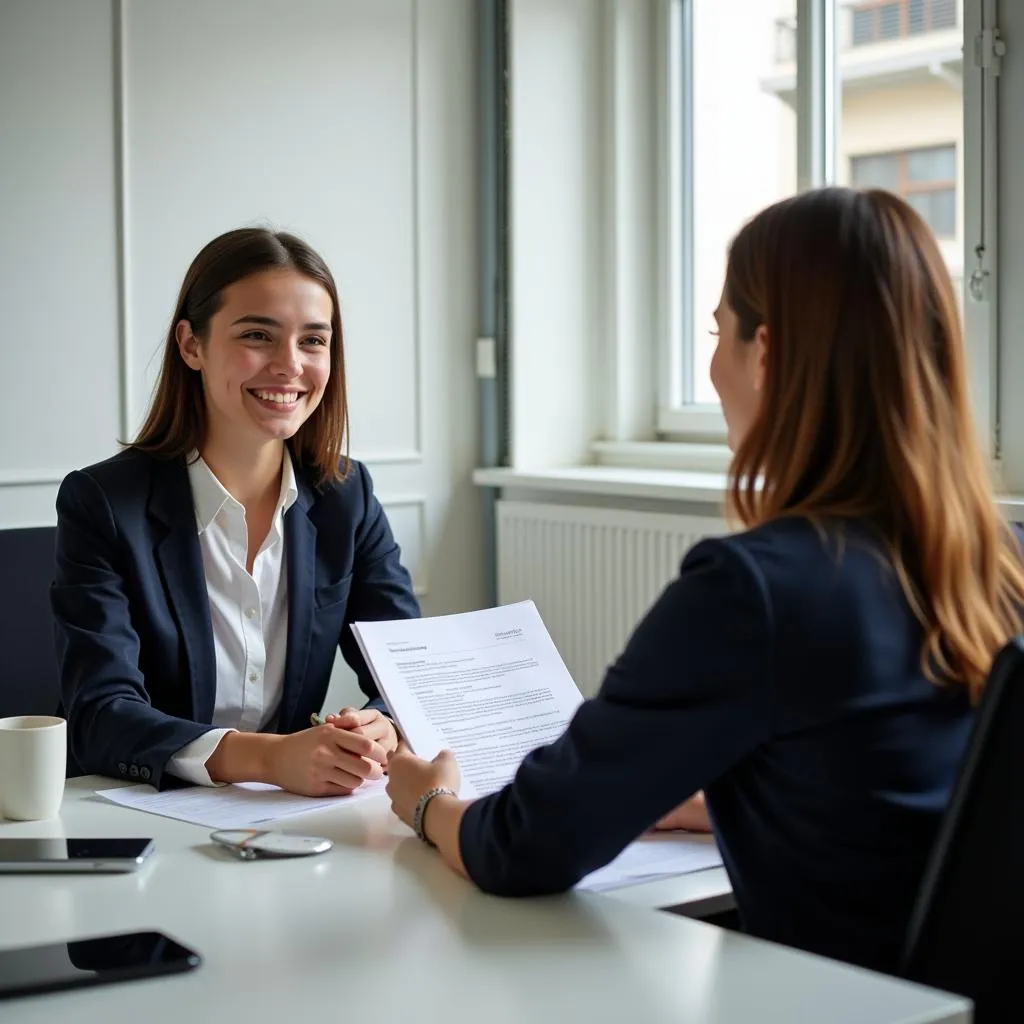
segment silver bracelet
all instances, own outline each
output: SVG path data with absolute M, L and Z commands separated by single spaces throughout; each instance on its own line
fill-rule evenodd
M 441 795 L 448 795 L 457 797 L 457 793 L 449 787 L 435 787 L 428 790 L 420 796 L 414 809 L 412 827 L 417 837 L 431 847 L 437 846 L 427 836 L 423 829 L 423 820 L 427 807 L 432 799 Z

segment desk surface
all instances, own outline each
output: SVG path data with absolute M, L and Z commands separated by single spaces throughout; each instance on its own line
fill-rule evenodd
M 118 807 L 91 795 L 110 781 L 87 777 L 69 783 L 61 819 L 40 823 L 0 823 L 0 837 L 137 835 L 156 838 L 157 851 L 140 873 L 120 876 L 0 876 L 0 949 L 122 931 L 161 929 L 200 952 L 205 964 L 187 975 L 6 1002 L 0 1008 L 4 1024 L 33 1024 L 67 1018 L 79 1024 L 135 1020 L 156 1024 L 208 1021 L 347 1020 L 536 1022 L 710 1022 L 785 1021 L 789 1024 L 921 1024 L 970 1020 L 966 1001 L 638 905 L 657 895 L 680 903 L 683 890 L 658 883 L 619 895 L 580 894 L 515 902 L 483 895 L 455 876 L 391 814 L 384 797 L 284 821 L 282 830 L 328 835 L 337 844 L 329 854 L 307 859 L 241 862 L 209 843 L 205 828 Z M 707 871 L 692 892 L 720 895 L 721 885 Z

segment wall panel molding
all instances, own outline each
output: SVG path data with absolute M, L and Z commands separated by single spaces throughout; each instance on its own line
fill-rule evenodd
M 44 485 L 58 484 L 62 481 L 69 471 L 54 469 L 39 469 L 37 470 L 0 470 L 0 487 L 32 487 Z
M 422 329 L 421 258 L 422 235 L 420 186 L 421 182 L 419 132 L 420 114 L 419 110 L 421 62 L 419 58 L 419 5 L 417 0 L 410 0 L 410 69 L 410 82 L 411 86 L 410 109 L 412 200 L 411 204 L 412 254 L 414 392 L 416 397 L 416 406 L 414 420 L 414 447 L 418 453 L 422 453 L 424 446 L 424 427 L 423 423 L 425 402 L 422 349 Z
M 129 13 L 125 0 L 112 0 L 114 59 L 114 114 L 118 264 L 119 356 L 118 376 L 121 441 L 135 435 L 151 396 L 138 394 L 137 380 L 133 386 L 137 365 L 132 349 L 133 304 L 128 269 L 131 263 L 131 224 L 129 208 L 131 173 L 129 146 L 131 123 L 128 65 L 128 35 Z M 398 451 L 383 451 L 379 455 L 352 456 L 370 464 L 418 464 L 424 462 L 426 388 L 423 371 L 423 315 L 421 263 L 423 248 L 421 115 L 424 67 L 420 55 L 422 40 L 418 0 L 408 0 L 409 34 L 409 120 L 411 167 L 409 186 L 411 193 L 410 237 L 412 305 L 411 367 L 415 407 L 410 448 Z M 149 358 L 158 361 L 163 357 L 160 350 Z M 172 289 L 180 282 L 169 282 L 168 287 Z
M 113 24 L 113 76 L 115 203 L 117 260 L 118 316 L 118 390 L 120 406 L 119 413 L 121 440 L 126 441 L 136 432 L 131 383 L 132 360 L 129 331 L 131 309 L 128 283 L 129 241 L 127 189 L 128 173 L 127 141 L 128 137 L 127 108 L 127 75 L 125 41 L 125 0 L 114 0 L 112 16 Z
M 377 498 L 389 517 L 392 510 L 406 508 L 414 508 L 416 518 L 416 550 L 417 558 L 416 563 L 410 570 L 413 577 L 413 589 L 417 597 L 424 597 L 428 592 L 428 576 L 426 566 L 428 545 L 426 517 L 427 507 L 427 499 L 425 495 L 415 494 L 378 494 Z M 408 565 L 403 558 L 403 564 Z M 398 538 L 401 546 L 401 538 Z
M 423 452 L 418 450 L 410 451 L 396 450 L 375 452 L 371 451 L 365 453 L 357 452 L 350 453 L 351 458 L 369 465 L 412 465 L 422 463 L 424 459 Z

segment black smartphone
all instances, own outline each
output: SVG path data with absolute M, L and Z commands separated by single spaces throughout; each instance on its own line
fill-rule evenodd
M 148 838 L 0 838 L 0 873 L 23 872 L 86 872 L 91 873 L 130 872 L 141 866 L 154 849 L 154 841 Z
M 163 934 L 151 931 L 88 938 L 53 944 L 0 950 L 0 1000 L 23 996 L 183 972 L 199 967 L 201 959 L 197 953 Z

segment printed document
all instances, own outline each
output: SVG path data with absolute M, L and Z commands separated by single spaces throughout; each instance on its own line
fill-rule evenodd
M 560 737 L 583 698 L 565 666 L 532 600 L 520 603 L 463 614 L 431 618 L 355 623 L 352 628 L 389 710 L 413 751 L 430 760 L 442 749 L 452 749 L 462 770 L 464 798 L 494 793 L 510 780 L 527 753 Z
M 431 618 L 356 623 L 351 626 L 380 692 L 405 739 L 416 754 L 429 760 L 444 748 L 454 752 L 462 773 L 461 797 L 470 798 L 491 794 L 511 780 L 525 755 L 561 736 L 583 699 L 532 601 L 524 602 L 462 614 Z M 577 887 L 599 891 L 722 865 L 722 860 L 712 837 L 673 833 L 646 837 L 631 844 L 614 861 L 583 879 Z
M 148 785 L 143 785 L 96 790 L 97 795 L 119 805 L 216 829 L 226 829 L 252 827 L 281 819 L 358 802 L 367 797 L 383 794 L 387 778 L 365 783 L 349 795 L 323 798 L 307 797 L 289 793 L 275 786 L 259 783 L 242 783 L 215 788 L 198 786 L 158 791 Z

